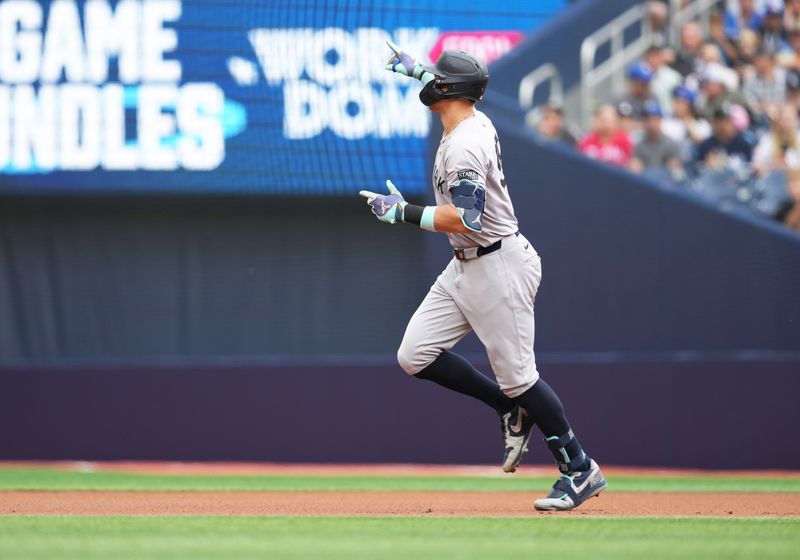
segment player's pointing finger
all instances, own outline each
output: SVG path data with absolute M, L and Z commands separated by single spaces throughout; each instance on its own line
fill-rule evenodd
M 396 188 L 392 181 L 387 179 L 386 182 L 386 186 L 390 193 L 394 195 L 401 195 L 400 191 Z
M 402 48 L 390 40 L 386 40 L 387 44 L 398 57 L 400 56 L 402 52 Z

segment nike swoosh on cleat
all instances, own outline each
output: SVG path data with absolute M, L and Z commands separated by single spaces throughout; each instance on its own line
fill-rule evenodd
M 526 415 L 526 411 L 520 407 L 516 423 L 512 426 L 510 426 L 511 431 L 519 433 L 522 429 L 523 416 Z
M 575 486 L 573 482 L 573 486 L 575 487 L 577 493 L 580 494 L 593 479 L 596 475 L 596 473 L 592 473 L 580 486 Z

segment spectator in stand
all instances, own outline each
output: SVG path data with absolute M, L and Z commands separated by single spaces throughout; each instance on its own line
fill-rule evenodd
M 714 111 L 712 127 L 713 134 L 698 146 L 695 163 L 699 167 L 705 167 L 710 169 L 735 168 L 747 165 L 751 161 L 753 148 L 751 144 L 746 141 L 731 119 L 731 112 L 732 106 L 728 103 L 724 103 Z
M 638 118 L 634 116 L 633 109 L 630 103 L 623 101 L 617 105 L 616 109 L 620 120 L 620 128 L 628 134 L 634 146 L 642 136 L 642 118 L 640 114 Z
M 757 32 L 746 28 L 741 34 L 738 44 L 738 61 L 740 65 L 748 65 L 752 63 L 756 55 L 760 49 L 760 39 Z
M 800 29 L 792 29 L 787 32 L 787 39 L 790 48 L 783 51 L 776 55 L 776 62 L 781 66 L 788 69 L 800 70 Z
M 764 175 L 775 169 L 800 168 L 800 135 L 798 131 L 798 117 L 796 109 L 790 105 L 783 105 L 778 112 L 777 116 L 773 121 L 771 129 L 763 134 L 753 153 L 753 167 L 759 174 Z
M 563 112 L 561 108 L 552 104 L 548 104 L 542 107 L 541 114 L 541 119 L 537 128 L 537 132 L 539 136 L 545 139 L 564 143 L 574 147 L 577 139 L 566 129 Z
M 732 105 L 736 104 L 742 106 L 747 112 L 752 123 L 754 117 L 754 113 L 747 100 L 741 92 L 734 88 L 737 80 L 736 72 L 719 64 L 712 63 L 704 68 L 702 76 L 702 88 L 703 98 L 700 103 L 699 115 L 711 122 L 719 108 L 724 104 Z
M 659 169 L 664 169 L 675 172 L 681 168 L 680 149 L 677 143 L 662 132 L 662 123 L 663 113 L 657 101 L 651 100 L 644 105 L 644 137 L 636 146 L 628 168 L 635 173 L 642 173 L 648 170 Z
M 701 45 L 695 67 L 695 72 L 687 76 L 684 81 L 685 86 L 695 88 L 699 88 L 706 70 L 709 66 L 717 66 L 725 69 L 730 70 L 724 63 L 722 54 L 719 48 L 716 44 L 710 42 L 706 42 Z M 735 71 L 721 72 L 721 76 L 725 78 L 725 83 L 729 90 L 738 88 L 738 76 Z
M 726 37 L 723 16 L 719 10 L 712 10 L 709 17 L 709 43 L 716 45 L 719 49 L 722 56 L 722 62 L 728 66 L 732 66 L 738 57 L 737 47 Z
M 678 86 L 673 93 L 673 116 L 663 119 L 662 126 L 664 133 L 678 143 L 681 149 L 681 156 L 683 160 L 690 161 L 693 157 L 696 146 L 711 135 L 711 126 L 708 121 L 697 117 L 694 105 L 697 97 L 695 92 L 683 86 Z
M 782 68 L 776 66 L 774 56 L 767 51 L 762 50 L 756 55 L 753 65 L 753 72 L 745 78 L 743 91 L 749 103 L 756 112 L 771 118 L 778 107 L 784 104 L 786 100 L 786 71 Z
M 717 64 L 727 66 L 724 61 L 722 53 L 719 47 L 714 42 L 706 42 L 701 47 L 699 53 L 697 65 L 698 70 L 701 74 L 704 68 L 711 64 Z
M 800 113 L 800 71 L 796 70 L 792 70 L 787 73 L 787 103 L 792 106 Z
M 751 121 L 747 110 L 740 105 L 736 104 L 731 106 L 731 119 L 738 131 L 743 134 L 745 139 L 752 146 L 756 145 L 757 139 L 755 127 L 751 128 Z
M 654 46 L 648 49 L 645 54 L 643 60 L 653 70 L 653 76 L 650 85 L 650 93 L 658 102 L 661 107 L 667 112 L 672 112 L 672 91 L 682 83 L 682 77 L 678 72 L 666 64 L 665 57 L 665 48 Z
M 612 105 L 601 105 L 596 111 L 592 124 L 592 131 L 581 140 L 578 146 L 579 151 L 591 158 L 618 166 L 628 166 L 633 150 L 633 145 L 629 135 L 621 128 L 618 112 Z
M 669 10 L 666 3 L 658 0 L 650 0 L 647 4 L 647 16 L 650 26 L 652 37 L 652 42 L 655 46 L 666 47 L 668 43 L 669 14 Z
M 684 77 L 692 73 L 696 70 L 696 63 L 700 49 L 703 43 L 703 35 L 700 27 L 698 23 L 693 21 L 689 21 L 682 26 L 680 38 L 680 45 L 674 61 L 672 67 Z
M 787 189 L 791 199 L 781 207 L 775 215 L 775 219 L 781 222 L 789 228 L 800 233 L 800 169 L 792 169 L 787 174 Z
M 638 61 L 631 66 L 628 71 L 628 88 L 626 92 L 616 97 L 614 103 L 626 116 L 631 116 L 635 121 L 640 121 L 643 116 L 643 108 L 646 101 L 653 99 L 650 88 L 650 83 L 654 76 L 654 71 L 648 64 L 642 61 Z
M 760 31 L 761 45 L 762 49 L 774 55 L 789 49 L 789 44 L 784 40 L 783 19 L 783 0 L 768 0 L 761 23 Z
M 800 0 L 785 0 L 784 5 L 784 29 L 786 33 L 796 32 L 800 32 Z
M 756 8 L 755 0 L 738 0 L 738 2 L 729 0 L 724 18 L 725 34 L 732 40 L 739 40 L 742 32 L 746 29 L 759 30 L 761 23 L 761 15 Z

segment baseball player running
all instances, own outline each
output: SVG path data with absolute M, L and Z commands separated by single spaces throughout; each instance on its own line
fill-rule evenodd
M 602 491 L 608 485 L 597 463 L 584 452 L 570 427 L 559 398 L 537 372 L 534 354 L 534 300 L 541 278 L 541 259 L 529 241 L 520 233 L 502 168 L 499 138 L 489 118 L 475 108 L 489 82 L 485 63 L 464 51 L 445 50 L 433 66 L 423 66 L 392 42 L 388 43 L 393 52 L 386 69 L 420 80 L 424 86 L 419 95 L 421 102 L 440 117 L 445 130 L 434 161 L 433 183 L 436 205 L 424 207 L 407 203 L 397 188 L 387 179 L 388 195 L 361 190 L 373 212 L 381 222 L 414 224 L 427 231 L 447 233 L 455 255 L 411 318 L 398 352 L 398 362 L 407 373 L 485 402 L 499 414 L 504 437 L 505 451 L 502 467 L 505 472 L 516 471 L 535 425 L 539 426 L 562 475 L 548 495 L 533 502 L 538 510 L 571 510 Z M 486 349 L 497 383 L 491 380 L 450 349 L 470 331 L 474 330 Z

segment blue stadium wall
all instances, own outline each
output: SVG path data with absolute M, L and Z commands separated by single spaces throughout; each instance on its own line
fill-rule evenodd
M 0 371 L 0 451 L 4 458 L 199 459 L 306 461 L 496 462 L 501 447 L 493 413 L 478 403 L 405 376 L 392 359 L 406 320 L 447 255 L 443 239 L 375 223 L 355 201 L 350 215 L 335 203 L 320 209 L 303 229 L 281 232 L 303 207 L 253 206 L 252 201 L 228 202 L 223 220 L 218 201 L 147 208 L 126 205 L 116 213 L 101 203 L 95 208 L 41 208 L 42 202 L 18 200 L 4 207 L 4 294 L 32 291 L 32 297 L 5 300 L 18 314 L 3 321 L 4 331 L 28 329 L 24 345 L 38 340 L 33 323 L 51 321 L 51 355 L 7 361 Z M 606 168 L 502 126 L 507 176 L 523 229 L 544 256 L 544 278 L 537 302 L 537 352 L 541 372 L 562 395 L 575 426 L 591 452 L 607 463 L 720 468 L 799 468 L 800 458 L 791 446 L 775 456 L 764 451 L 764 430 L 772 441 L 792 441 L 798 420 L 800 242 L 778 229 L 723 214 L 612 169 Z M 468 339 L 459 348 L 489 372 L 476 341 Z M 11 242 L 7 229 L 24 232 L 11 215 L 32 228 Z M 127 350 L 101 356 L 100 348 L 113 343 Z M 22 265 L 40 270 L 9 282 Z M 540 449 L 531 460 L 548 461 Z M 253 355 L 258 346 L 272 351 Z
M 446 240 L 408 227 L 377 224 L 358 198 L 205 197 L 199 198 L 49 198 L 19 196 L 0 199 L 0 459 L 132 459 L 496 463 L 502 447 L 494 413 L 478 403 L 406 376 L 393 361 L 407 319 L 448 257 Z M 593 163 L 568 150 L 540 142 L 519 126 L 522 119 L 501 88 L 482 106 L 495 120 L 503 146 L 504 164 L 521 227 L 543 256 L 544 278 L 537 301 L 537 357 L 542 374 L 561 394 L 573 423 L 590 452 L 603 463 L 720 468 L 800 468 L 800 451 L 774 442 L 793 441 L 800 416 L 796 397 L 800 384 L 800 241 L 776 226 L 722 213 L 625 173 Z M 504 83 L 502 64 L 524 74 L 522 51 L 537 48 L 536 35 L 496 68 L 497 82 Z M 478 342 L 469 337 L 458 348 L 490 373 Z M 532 446 L 530 462 L 550 462 L 542 447 Z

